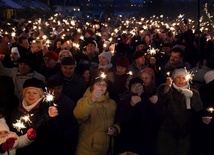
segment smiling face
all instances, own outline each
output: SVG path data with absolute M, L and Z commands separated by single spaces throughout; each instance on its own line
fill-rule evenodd
M 187 85 L 187 83 L 186 79 L 184 75 L 177 75 L 173 80 L 173 81 L 176 85 L 178 87 L 183 87 Z
M 24 89 L 23 92 L 23 96 L 25 100 L 27 105 L 31 105 L 37 101 L 43 96 L 43 92 L 41 88 L 32 87 L 28 87 Z

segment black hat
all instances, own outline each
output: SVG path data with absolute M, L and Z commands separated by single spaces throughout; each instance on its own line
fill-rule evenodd
M 43 81 L 40 80 L 35 78 L 31 78 L 31 79 L 26 80 L 23 85 L 23 88 L 32 87 L 40 88 L 44 90 L 42 91 L 45 91 L 45 83 L 44 85 Z
M 132 85 L 136 83 L 142 84 L 143 87 L 144 83 L 143 80 L 138 77 L 135 78 L 132 78 L 129 82 L 129 90 L 130 90 Z
M 75 67 L 75 71 L 81 75 L 82 76 L 85 71 L 90 70 L 90 66 L 85 64 L 78 64 L 76 68 Z
M 22 55 L 18 61 L 18 63 L 23 63 L 23 62 L 29 65 L 31 68 L 32 70 L 34 68 L 34 64 L 33 55 L 24 55 L 23 57 Z
M 133 53 L 133 58 L 132 56 L 133 60 L 135 60 L 145 55 L 145 53 L 141 51 L 137 51 Z
M 58 86 L 62 86 L 63 84 L 63 82 L 58 78 L 52 78 L 48 80 L 47 83 L 47 87 L 52 88 Z
M 92 39 L 88 39 L 90 40 L 86 41 L 86 47 L 88 44 L 92 44 L 96 46 L 97 47 L 98 46 L 96 40 Z
M 76 65 L 76 61 L 71 57 L 63 57 L 63 59 L 61 61 L 61 65 Z

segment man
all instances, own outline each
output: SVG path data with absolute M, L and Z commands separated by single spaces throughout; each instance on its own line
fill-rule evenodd
M 71 57 L 64 57 L 61 62 L 60 72 L 50 78 L 50 79 L 57 78 L 59 78 L 61 82 L 62 80 L 63 86 L 63 93 L 72 99 L 74 101 L 75 105 L 76 103 L 82 96 L 86 88 L 84 82 L 80 76 L 75 73 L 76 64 L 75 60 Z
M 63 94 L 63 83 L 60 79 L 54 78 L 47 81 L 47 87 L 49 91 L 54 93 L 54 103 L 55 103 L 59 113 L 58 117 L 54 118 L 50 121 L 49 122 L 49 127 L 50 127 L 47 135 L 49 142 L 47 145 L 47 150 L 49 155 L 59 155 L 57 154 L 71 155 L 75 153 L 78 135 L 78 127 L 79 129 L 78 123 L 73 114 L 73 110 L 75 106 L 75 105 L 74 101 L 70 99 L 70 98 Z
M 184 68 L 185 67 L 188 71 L 191 67 L 191 66 L 188 62 L 184 62 L 184 54 L 185 46 L 181 45 L 176 45 L 172 48 L 171 53 L 171 54 L 168 61 L 164 66 L 160 67 L 159 68 L 160 77 L 159 80 L 160 80 L 159 83 L 160 84 L 165 82 L 167 76 L 171 76 L 173 71 L 176 69 L 180 68 Z
M 16 67 L 12 68 L 8 68 L 4 67 L 0 60 L 0 75 L 7 76 L 11 77 L 13 81 L 15 88 L 15 94 L 19 99 L 20 102 L 22 98 L 23 86 L 24 82 L 28 79 L 35 78 L 43 81 L 44 83 L 45 81 L 45 77 L 41 74 L 35 71 L 34 68 L 34 64 L 33 64 L 31 55 L 29 55 L 24 57 L 23 57 L 19 59 L 18 64 L 18 68 Z

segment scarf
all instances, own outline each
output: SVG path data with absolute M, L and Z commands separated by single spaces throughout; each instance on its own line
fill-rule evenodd
M 175 83 L 173 83 L 173 87 L 177 90 L 183 94 L 182 92 L 184 89 L 188 89 L 189 88 L 189 84 L 186 85 L 182 87 L 177 87 Z M 190 102 L 190 97 L 188 97 L 184 94 L 186 102 L 186 109 L 191 109 Z
M 26 101 L 27 100 L 23 99 L 22 104 L 23 108 L 29 112 L 30 111 L 43 99 L 41 98 L 39 99 L 34 103 L 30 105 L 27 105 Z

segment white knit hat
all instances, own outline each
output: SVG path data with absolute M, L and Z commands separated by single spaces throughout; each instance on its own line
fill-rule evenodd
M 108 61 L 110 64 L 111 62 L 112 55 L 110 51 L 106 52 L 102 52 L 99 56 L 100 58 L 100 56 L 105 57 Z
M 176 76 L 180 75 L 187 76 L 188 74 L 187 70 L 183 68 L 179 68 L 181 69 L 175 69 L 173 73 L 172 72 L 172 76 L 173 80 Z
M 10 131 L 8 125 L 7 126 L 6 122 L 4 118 L 1 118 L 0 121 L 0 131 L 7 131 L 9 134 Z
M 207 84 L 214 80 L 214 70 L 213 70 L 206 72 L 204 76 L 204 79 L 206 83 Z
M 20 55 L 17 47 L 12 47 L 11 49 L 11 53 L 17 53 L 19 58 L 20 58 Z

